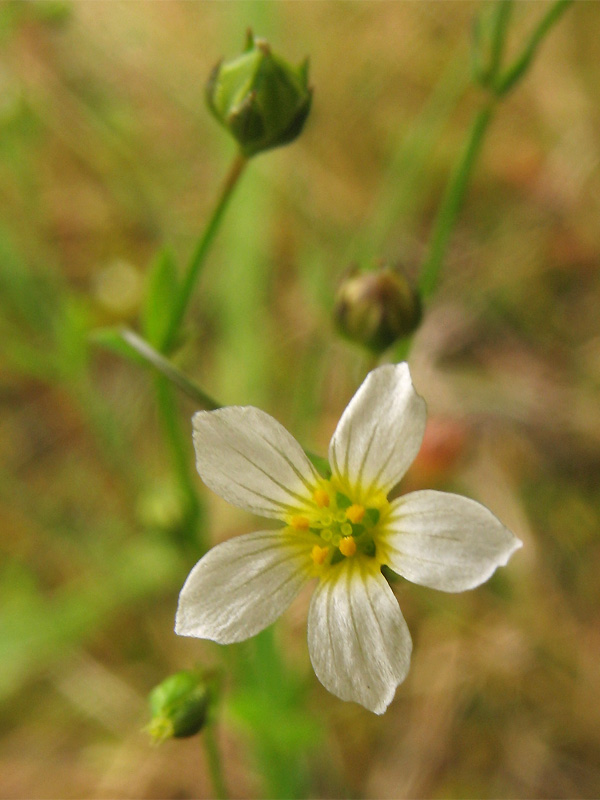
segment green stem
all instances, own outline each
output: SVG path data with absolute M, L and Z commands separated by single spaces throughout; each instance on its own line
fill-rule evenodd
M 512 0 L 501 0 L 493 9 L 492 34 L 490 51 L 490 61 L 488 73 L 490 82 L 494 82 L 501 65 L 506 38 L 507 30 L 509 24 L 512 11 Z
M 419 284 L 420 291 L 423 299 L 428 298 L 435 289 L 450 236 L 452 232 L 465 195 L 469 179 L 483 142 L 485 133 L 493 115 L 495 102 L 491 101 L 479 111 L 473 123 L 466 146 L 446 189 L 434 226 L 428 256 L 424 264 Z
M 147 341 L 131 330 L 123 328 L 121 332 L 121 336 L 125 342 L 135 350 L 138 354 L 161 374 L 179 388 L 198 405 L 204 410 L 216 410 L 223 407 L 189 379 L 169 361 L 151 346 Z M 327 460 L 309 450 L 304 449 L 306 455 L 320 473 L 325 474 L 329 468 Z M 172 436 L 172 432 L 170 428 L 167 432 Z M 165 415 L 165 425 L 167 420 Z
M 201 539 L 201 532 L 198 525 L 201 509 L 192 472 L 190 468 L 190 460 L 189 437 L 183 435 L 171 386 L 167 382 L 162 376 L 157 376 L 156 383 L 156 392 L 159 411 L 166 439 L 170 448 L 175 472 L 181 492 L 185 500 L 185 511 L 181 526 L 178 526 L 177 535 L 178 543 L 196 558 L 199 552 L 204 553 L 206 549 L 205 543 Z
M 202 736 L 215 799 L 220 800 L 227 800 L 228 794 L 225 783 L 221 756 L 217 740 L 214 729 L 214 723 L 208 723 L 204 729 Z
M 130 329 L 123 328 L 120 333 L 122 339 L 160 373 L 179 388 L 201 408 L 207 410 L 214 410 L 220 408 L 220 404 L 215 401 L 199 387 L 191 381 L 179 370 L 144 339 Z
M 559 19 L 574 0 L 557 0 L 548 10 L 533 32 L 518 58 L 499 80 L 495 88 L 497 95 L 504 95 L 515 85 L 528 69 L 536 53 L 537 49 L 550 29 Z
M 555 24 L 573 0 L 557 0 L 548 10 L 534 31 L 517 60 L 498 81 L 494 88 L 494 95 L 476 116 L 463 154 L 449 182 L 436 219 L 428 255 L 423 267 L 420 280 L 420 289 L 423 299 L 429 297 L 435 289 L 448 243 L 464 198 L 470 176 L 498 101 L 523 75 L 529 67 L 538 47 L 551 27 Z M 510 9 L 510 3 L 504 2 L 498 7 L 495 25 L 491 68 L 497 73 L 507 33 Z
M 198 242 L 190 260 L 172 311 L 171 318 L 161 348 L 164 352 L 168 352 L 174 344 L 194 288 L 209 249 L 211 245 L 236 186 L 248 161 L 242 154 L 238 154 L 235 158 L 222 188 L 220 197 L 216 205 L 205 229 Z

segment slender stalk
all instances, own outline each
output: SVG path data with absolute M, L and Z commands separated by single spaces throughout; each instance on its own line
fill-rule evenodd
M 541 19 L 519 56 L 513 64 L 500 79 L 496 87 L 496 91 L 498 95 L 506 94 L 518 81 L 525 73 L 529 67 L 536 53 L 539 46 L 552 26 L 557 22 L 574 0 L 556 0 Z
M 201 506 L 197 493 L 196 486 L 190 466 L 189 436 L 183 434 L 180 424 L 172 389 L 163 376 L 157 376 L 156 383 L 156 392 L 159 410 L 165 435 L 170 449 L 173 462 L 174 471 L 185 502 L 184 514 L 181 525 L 177 527 L 177 539 L 180 546 L 195 557 L 206 550 L 206 543 L 201 540 L 202 534 L 198 523 L 201 513 Z
M 478 112 L 473 123 L 466 146 L 446 189 L 434 226 L 428 256 L 423 266 L 419 284 L 421 294 L 424 300 L 431 295 L 435 289 L 450 236 L 452 232 L 465 195 L 470 175 L 484 140 L 485 133 L 492 118 L 495 104 L 492 100 Z
M 179 388 L 201 408 L 207 410 L 213 410 L 222 407 L 199 387 L 190 380 L 168 360 L 146 341 L 132 330 L 124 328 L 121 332 L 121 338 L 160 373 Z
M 227 800 L 228 794 L 225 783 L 221 756 L 214 728 L 214 723 L 208 723 L 204 729 L 202 735 L 209 771 L 214 792 L 214 797 L 218 800 Z
M 120 336 L 143 358 L 163 376 L 174 384 L 204 410 L 216 410 L 224 406 L 213 399 L 188 378 L 144 339 L 129 329 L 123 328 Z M 303 449 L 307 456 L 320 473 L 326 474 L 329 467 L 327 460 L 307 449 Z M 172 426 L 174 423 L 164 414 L 165 427 L 169 440 L 175 443 Z M 176 453 L 176 461 L 182 456 Z
M 513 0 L 500 0 L 493 10 L 493 15 L 492 34 L 490 52 L 490 61 L 488 73 L 490 79 L 493 84 L 501 65 L 506 38 L 507 29 L 510 21 L 513 5 Z
M 247 163 L 247 159 L 239 153 L 235 158 L 223 185 L 220 196 L 206 227 L 197 244 L 184 275 L 183 282 L 173 308 L 171 318 L 161 348 L 166 353 L 173 347 L 195 285 L 208 252 L 239 179 L 242 174 Z
M 482 74 L 485 80 L 491 80 L 492 95 L 485 106 L 479 111 L 473 123 L 464 151 L 449 181 L 435 221 L 428 255 L 422 269 L 419 285 L 422 298 L 427 299 L 435 290 L 449 240 L 462 204 L 473 168 L 482 146 L 486 132 L 498 103 L 502 98 L 523 76 L 529 67 L 541 43 L 550 29 L 558 20 L 573 0 L 556 0 L 542 18 L 512 66 L 498 77 L 510 18 L 511 0 L 501 0 L 494 13 L 491 57 L 487 72 Z M 412 336 L 398 343 L 395 352 L 395 360 L 403 360 L 408 356 L 412 343 Z

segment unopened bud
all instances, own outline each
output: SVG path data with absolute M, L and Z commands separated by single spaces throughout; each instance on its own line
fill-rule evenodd
M 289 143 L 300 134 L 310 109 L 312 97 L 312 89 L 308 87 L 308 60 L 294 67 L 272 52 L 267 42 L 248 32 L 247 44 L 244 52 L 239 57 L 219 63 L 214 69 L 207 86 L 207 99 L 210 110 L 220 123 L 225 126 L 238 142 L 243 153 L 247 158 L 261 151 Z
M 183 738 L 192 736 L 200 731 L 206 722 L 210 698 L 209 688 L 204 674 L 194 671 L 181 671 L 170 676 L 152 690 L 149 696 L 149 700 L 152 718 L 147 730 L 157 744 L 169 738 Z
M 349 272 L 343 280 L 336 294 L 334 314 L 338 328 L 343 335 L 376 353 L 381 353 L 398 340 L 414 331 L 421 320 L 421 306 L 420 299 L 415 289 L 400 270 L 386 266 L 370 271 L 361 271 L 355 268 Z

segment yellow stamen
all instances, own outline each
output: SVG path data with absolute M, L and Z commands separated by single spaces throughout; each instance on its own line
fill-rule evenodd
M 339 544 L 339 549 L 342 554 L 347 557 L 351 557 L 355 554 L 357 549 L 355 540 L 351 536 L 342 538 Z
M 313 492 L 313 498 L 316 504 L 321 508 L 330 506 L 330 497 L 328 493 L 324 490 L 319 488 Z
M 365 513 L 365 509 L 362 505 L 354 504 L 346 509 L 346 516 L 348 520 L 352 523 L 357 524 L 361 522 Z
M 313 561 L 316 566 L 319 566 L 323 564 L 327 556 L 329 551 L 329 547 L 322 547 L 316 544 L 312 549 L 311 556 Z
M 291 526 L 297 529 L 302 530 L 308 530 L 310 526 L 310 522 L 308 518 L 298 515 L 291 518 Z

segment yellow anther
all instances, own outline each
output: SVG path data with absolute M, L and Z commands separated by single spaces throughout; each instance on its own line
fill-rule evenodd
M 315 490 L 313 494 L 313 498 L 316 504 L 321 508 L 330 506 L 330 497 L 328 493 L 323 489 L 320 488 Z
M 356 552 L 357 549 L 355 540 L 351 536 L 342 538 L 338 546 L 340 551 L 344 556 L 349 557 L 353 556 Z
M 348 520 L 352 523 L 357 524 L 361 522 L 365 513 L 365 509 L 362 505 L 354 504 L 346 509 L 346 516 Z
M 327 556 L 329 551 L 329 547 L 322 547 L 315 544 L 312 549 L 311 556 L 313 561 L 315 565 L 319 566 L 323 564 Z
M 308 518 L 303 516 L 297 515 L 291 518 L 291 526 L 297 529 L 302 530 L 308 530 L 310 526 L 310 522 Z

